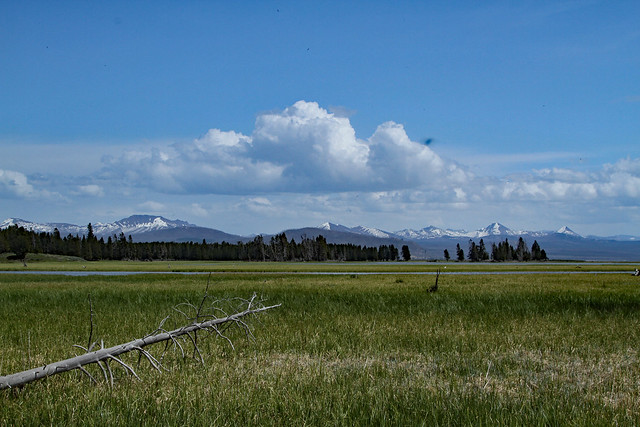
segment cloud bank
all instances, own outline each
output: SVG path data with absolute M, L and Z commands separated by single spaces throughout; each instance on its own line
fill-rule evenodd
M 347 117 L 329 112 L 314 102 L 300 101 L 280 111 L 259 114 L 250 136 L 231 130 L 211 129 L 200 137 L 189 141 L 141 146 L 104 158 L 94 174 L 62 175 L 49 172 L 28 175 L 20 171 L 0 169 L 0 195 L 9 216 L 28 209 L 42 213 L 43 202 L 60 210 L 59 218 L 66 221 L 69 212 L 81 206 L 89 220 L 95 220 L 95 212 L 101 212 L 109 220 L 143 211 L 184 218 L 205 218 L 216 223 L 206 224 L 224 229 L 227 223 L 238 232 L 264 232 L 265 228 L 256 223 L 256 218 L 270 225 L 275 233 L 281 227 L 300 226 L 332 220 L 394 229 L 397 222 L 403 227 L 429 225 L 475 227 L 494 220 L 509 221 L 517 217 L 521 225 L 553 228 L 565 224 L 615 224 L 616 229 L 640 221 L 640 158 L 625 158 L 593 169 L 548 167 L 505 176 L 481 175 L 455 160 L 442 157 L 426 145 L 411 140 L 402 125 L 391 121 L 380 124 L 370 137 L 360 139 Z M 247 231 L 247 223 L 256 228 Z
M 391 121 L 379 125 L 373 134 L 365 139 L 358 138 L 348 118 L 331 113 L 314 102 L 299 101 L 281 111 L 259 114 L 252 135 L 214 129 L 192 141 L 176 143 L 169 146 L 126 152 L 119 157 L 107 160 L 101 175 L 102 180 L 117 181 L 124 187 L 145 187 L 164 194 L 218 194 L 247 196 L 272 193 L 322 193 L 359 192 L 372 193 L 377 200 L 401 199 L 407 202 L 470 203 L 514 201 L 527 202 L 569 201 L 580 202 L 602 199 L 618 199 L 623 203 L 633 203 L 640 193 L 640 159 L 622 159 L 614 164 L 606 164 L 600 170 L 587 172 L 555 168 L 542 169 L 503 177 L 477 175 L 453 160 L 442 158 L 426 145 L 410 140 L 402 125 Z
M 523 174 L 513 175 L 505 180 L 488 183 L 474 194 L 487 200 L 540 201 L 591 202 L 604 199 L 614 199 L 620 204 L 636 204 L 640 195 L 640 159 L 625 158 L 620 160 L 613 164 L 606 164 L 599 170 L 591 172 L 584 172 L 567 169 L 554 168 L 537 170 L 530 174 Z
M 61 198 L 60 194 L 51 192 L 42 188 L 38 188 L 31 183 L 26 175 L 20 172 L 11 170 L 0 169 L 0 197 L 10 199 L 38 200 L 36 199 L 46 200 L 54 198 Z
M 192 141 L 174 144 L 164 149 L 152 149 L 148 151 L 130 151 L 115 159 L 108 160 L 102 176 L 109 179 L 120 177 L 129 184 L 150 187 L 159 192 L 185 194 L 251 194 L 269 192 L 305 193 L 355 191 L 384 191 L 411 188 L 434 188 L 446 182 L 462 182 L 469 179 L 469 174 L 453 162 L 445 162 L 428 147 L 410 140 L 402 125 L 392 122 L 382 123 L 369 139 L 359 139 L 348 118 L 336 116 L 313 102 L 299 101 L 280 112 L 263 113 L 257 117 L 253 133 L 249 136 L 234 131 L 210 130 L 203 136 Z

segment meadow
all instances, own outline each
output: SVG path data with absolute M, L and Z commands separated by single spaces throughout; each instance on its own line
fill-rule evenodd
M 232 261 L 89 261 L 76 257 L 41 254 L 28 254 L 25 262 L 8 260 L 9 253 L 0 254 L 0 271 L 75 271 L 86 272 L 99 271 L 152 272 L 225 272 L 306 273 L 318 272 L 329 273 L 414 273 L 435 272 L 439 269 L 443 272 L 494 272 L 498 273 L 519 271 L 524 272 L 565 272 L 569 271 L 582 272 L 633 272 L 639 263 L 627 262 L 591 262 L 571 261 L 549 262 L 442 262 L 417 261 L 405 262 L 256 262 Z
M 217 298 L 249 297 L 255 292 L 269 304 L 283 304 L 251 321 L 256 341 L 252 341 L 240 330 L 227 331 L 235 350 L 225 341 L 212 335 L 199 341 L 205 365 L 190 356 L 182 360 L 179 350 L 168 353 L 163 362 L 170 371 L 159 374 L 143 359 L 137 369 L 141 382 L 116 367 L 116 385 L 94 385 L 81 372 L 67 372 L 16 389 L 0 391 L 0 425 L 24 424 L 193 425 L 625 425 L 640 424 L 640 278 L 625 274 L 526 274 L 440 275 L 438 292 L 427 293 L 434 276 L 403 274 L 290 275 L 234 272 L 211 275 L 208 293 Z M 81 354 L 72 344 L 86 345 L 89 333 L 88 294 L 94 306 L 94 336 L 110 346 L 152 333 L 174 305 L 186 301 L 199 302 L 207 285 L 208 275 L 157 274 L 143 275 L 71 277 L 67 276 L 0 274 L 0 376 Z M 162 345 L 150 350 L 156 355 L 162 352 Z M 136 367 L 136 354 L 126 359 Z

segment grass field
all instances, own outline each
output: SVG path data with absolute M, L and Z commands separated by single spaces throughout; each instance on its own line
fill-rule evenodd
M 18 389 L 0 391 L 0 424 L 181 425 L 564 425 L 637 425 L 640 421 L 640 279 L 627 274 L 457 275 L 441 275 L 439 291 L 430 295 L 425 289 L 433 283 L 433 276 L 405 275 L 294 275 L 234 273 L 213 275 L 209 292 L 217 297 L 247 297 L 255 292 L 267 299 L 266 304 L 282 303 L 282 307 L 266 312 L 253 322 L 256 341 L 251 343 L 240 330 L 229 334 L 237 349 L 212 336 L 201 342 L 206 366 L 192 359 L 182 360 L 178 351 L 164 361 L 171 371 L 160 375 L 143 361 L 137 371 L 143 381 L 133 380 L 119 369 L 116 386 L 93 385 L 79 372 L 63 373 Z M 76 355 L 73 344 L 86 345 L 89 330 L 87 297 L 90 292 L 95 312 L 95 336 L 112 345 L 151 333 L 176 303 L 200 301 L 208 276 L 163 274 L 108 277 L 80 277 L 4 274 L 0 276 L 0 376 Z M 138 356 L 127 359 L 135 365 Z
M 543 262 L 539 263 L 529 262 L 522 263 L 516 262 L 498 263 L 484 262 L 480 263 L 462 262 L 311 262 L 234 262 L 196 261 L 86 261 L 80 258 L 39 254 L 28 254 L 26 260 L 27 267 L 20 261 L 7 261 L 8 253 L 0 254 L 0 271 L 129 271 L 152 272 L 324 272 L 387 273 L 391 272 L 408 273 L 433 272 L 437 270 L 452 272 L 480 272 L 531 271 L 547 272 L 562 271 L 575 271 L 579 272 L 600 271 L 631 272 L 638 267 L 639 263 L 601 263 L 579 262 Z

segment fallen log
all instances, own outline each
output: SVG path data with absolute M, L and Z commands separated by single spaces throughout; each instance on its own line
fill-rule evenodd
M 170 331 L 163 330 L 162 326 L 167 318 L 163 321 L 153 334 L 121 344 L 107 348 L 91 351 L 96 343 L 90 344 L 88 348 L 77 346 L 87 352 L 78 356 L 39 367 L 5 376 L 0 376 L 0 390 L 24 385 L 31 382 L 64 372 L 77 369 L 88 375 L 92 381 L 97 382 L 94 377 L 83 367 L 96 363 L 101 369 L 105 379 L 113 385 L 113 374 L 109 365 L 109 361 L 114 361 L 123 367 L 135 377 L 139 379 L 133 368 L 121 360 L 118 356 L 133 351 L 138 351 L 141 356 L 145 356 L 152 366 L 160 372 L 161 363 L 147 351 L 143 349 L 148 346 L 162 342 L 173 343 L 179 347 L 184 357 L 183 347 L 175 338 L 188 337 L 194 348 L 194 352 L 198 354 L 203 363 L 197 344 L 197 331 L 204 331 L 214 332 L 219 336 L 232 343 L 220 330 L 220 326 L 235 324 L 243 328 L 248 335 L 253 336 L 242 318 L 246 316 L 259 313 L 280 306 L 280 304 L 264 307 L 253 308 L 254 295 L 247 303 L 247 309 L 221 318 L 214 318 L 204 321 L 196 321 L 202 317 L 213 317 L 201 313 L 202 305 L 197 309 L 196 320 L 192 323 Z M 175 309 L 183 314 L 181 310 Z

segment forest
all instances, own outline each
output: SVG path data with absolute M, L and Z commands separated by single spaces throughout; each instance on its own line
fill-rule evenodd
M 134 242 L 131 236 L 127 237 L 122 233 L 108 237 L 106 241 L 103 237 L 98 238 L 94 235 L 92 225 L 88 224 L 86 236 L 70 235 L 62 237 L 56 228 L 53 233 L 37 232 L 13 225 L 0 231 L 0 253 L 13 252 L 12 259 L 23 260 L 27 253 L 38 253 L 80 257 L 88 261 L 107 260 L 182 260 L 243 261 L 395 261 L 399 259 L 399 250 L 393 245 L 382 245 L 378 247 L 370 247 L 351 244 L 338 244 L 328 243 L 322 235 L 312 239 L 303 237 L 299 243 L 293 239 L 288 240 L 284 233 L 273 236 L 267 241 L 260 235 L 248 242 L 227 243 L 187 242 Z
M 474 240 L 469 240 L 467 256 L 469 261 L 474 262 L 486 261 L 490 260 L 494 262 L 513 261 L 525 262 L 528 261 L 546 261 L 548 258 L 545 250 L 541 248 L 537 241 L 534 241 L 530 250 L 527 246 L 523 238 L 519 237 L 518 242 L 515 248 L 509 243 L 508 239 L 497 243 L 492 243 L 490 253 L 488 251 L 482 238 L 477 245 Z M 456 257 L 457 261 L 464 261 L 465 257 L 464 250 L 457 243 L 456 250 Z M 447 261 L 451 258 L 448 250 L 444 250 L 444 256 Z

